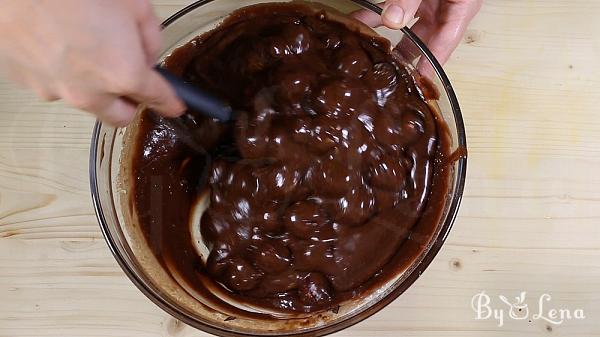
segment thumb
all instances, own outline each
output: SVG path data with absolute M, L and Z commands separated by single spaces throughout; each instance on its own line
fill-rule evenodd
M 141 84 L 137 90 L 130 92 L 127 96 L 131 99 L 139 103 L 143 104 L 160 114 L 166 117 L 177 117 L 181 115 L 186 111 L 186 107 L 182 101 L 177 96 L 175 91 L 161 75 L 152 68 L 148 68 L 142 77 Z
M 414 17 L 422 1 L 423 0 L 388 0 L 384 6 L 382 14 L 382 18 L 384 25 L 390 28 L 395 29 L 399 29 L 405 27 Z

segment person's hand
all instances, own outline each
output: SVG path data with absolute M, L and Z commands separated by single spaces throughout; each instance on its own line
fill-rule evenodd
M 1 0 L 0 5 L 0 67 L 16 81 L 32 89 L 45 100 L 63 99 L 72 106 L 95 113 L 102 119 L 112 124 L 123 125 L 129 123 L 134 116 L 137 104 L 142 103 L 166 116 L 178 116 L 186 109 L 165 80 L 152 69 L 161 45 L 161 35 L 159 23 L 148 0 Z
M 441 64 L 445 63 L 460 42 L 470 22 L 480 9 L 483 0 L 389 0 L 383 3 L 383 14 L 379 16 L 371 11 L 360 11 L 355 13 L 355 17 L 373 27 L 384 25 L 390 28 L 399 29 L 409 24 L 416 17 L 420 18 L 411 29 L 429 48 Z

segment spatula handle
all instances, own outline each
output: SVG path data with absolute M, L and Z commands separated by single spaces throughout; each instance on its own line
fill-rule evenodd
M 200 88 L 190 85 L 160 66 L 156 66 L 155 69 L 171 84 L 179 98 L 191 109 L 201 113 L 209 117 L 218 119 L 221 121 L 229 121 L 232 117 L 232 108 L 227 104 L 218 98 L 204 91 Z

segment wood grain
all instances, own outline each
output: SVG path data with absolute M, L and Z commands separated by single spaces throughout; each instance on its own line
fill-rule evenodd
M 468 180 L 460 215 L 443 250 L 414 286 L 385 310 L 336 336 L 476 337 L 569 336 L 600 336 L 600 124 L 599 117 L 600 95 L 600 2 L 585 0 L 488 0 L 447 68 L 460 99 L 468 131 L 470 156 Z M 0 81 L 0 337 L 137 336 L 202 336 L 206 335 L 175 320 L 153 305 L 131 284 L 114 261 L 98 230 L 89 195 L 87 162 L 93 117 L 58 104 L 41 103 L 27 92 Z M 471 307 L 471 297 L 482 290 L 493 296 L 503 294 L 510 298 L 528 290 L 528 304 L 535 307 L 542 292 L 551 294 L 554 308 L 585 309 L 586 320 L 567 322 L 559 326 L 540 321 L 508 321 L 500 329 L 494 320 L 477 321 Z M 164 17 L 187 4 L 187 0 L 154 0 L 157 12 Z

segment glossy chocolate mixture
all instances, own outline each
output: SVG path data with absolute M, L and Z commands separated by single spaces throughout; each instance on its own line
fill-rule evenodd
M 448 147 L 440 133 L 440 122 L 427 104 L 411 73 L 390 52 L 389 41 L 363 34 L 301 5 L 272 5 L 243 10 L 236 14 L 219 28 L 176 50 L 164 64 L 173 72 L 230 102 L 238 114 L 235 122 L 223 124 L 193 114 L 186 123 L 194 129 L 195 146 L 181 137 L 162 119 L 149 112 L 143 114 L 134 162 L 135 192 L 134 202 L 148 242 L 161 261 L 175 268 L 189 284 L 198 289 L 206 289 L 204 283 L 213 279 L 242 301 L 270 308 L 307 312 L 328 308 L 351 296 L 382 274 L 390 260 L 396 255 L 427 207 L 443 208 L 443 199 L 427 205 L 433 188 L 446 189 L 446 176 L 437 174 Z M 208 191 L 211 205 L 201 218 L 201 234 L 210 254 L 205 263 L 194 249 L 188 221 L 196 199 Z

